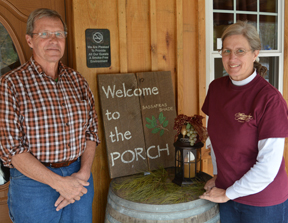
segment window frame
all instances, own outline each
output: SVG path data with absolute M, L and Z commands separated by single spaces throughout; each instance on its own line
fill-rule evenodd
M 206 74 L 206 91 L 208 90 L 209 84 L 213 81 L 215 76 L 214 69 L 215 64 L 214 63 L 214 58 L 221 58 L 221 56 L 218 52 L 213 50 L 213 32 L 214 34 L 213 25 L 213 12 L 229 12 L 234 14 L 234 22 L 236 21 L 236 10 L 213 10 L 213 0 L 205 0 L 205 21 L 206 43 L 206 67 L 207 65 Z M 278 33 L 278 50 L 260 50 L 259 57 L 275 57 L 279 57 L 279 64 L 278 85 L 278 89 L 283 95 L 283 84 L 284 62 L 284 11 L 285 1 L 278 0 L 278 15 L 277 19 Z M 262 13 L 252 12 L 243 11 L 239 13 L 254 14 L 258 15 L 257 16 L 257 21 L 259 21 L 259 15 L 270 15 L 276 13 L 270 13 L 260 12 Z M 259 30 L 259 23 L 257 23 L 257 30 Z M 237 0 L 233 0 L 235 5 L 236 1 Z

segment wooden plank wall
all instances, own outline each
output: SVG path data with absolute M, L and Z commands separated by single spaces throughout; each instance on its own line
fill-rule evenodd
M 99 106 L 99 98 L 97 86 L 97 74 L 155 71 L 171 71 L 178 114 L 182 113 L 191 116 L 195 114 L 202 114 L 200 110 L 206 93 L 205 82 L 205 1 L 200 0 L 106 0 L 71 0 L 66 2 L 67 19 L 69 31 L 68 38 L 69 64 L 75 68 L 87 79 L 96 99 L 96 110 L 99 116 L 99 133 L 102 143 L 98 146 L 92 170 L 94 178 L 95 192 L 93 207 L 94 214 L 92 222 L 104 222 L 107 194 L 110 181 L 108 170 L 106 151 L 101 110 Z M 86 62 L 85 29 L 109 29 L 111 37 L 111 68 L 87 68 Z M 211 163 L 208 151 L 204 150 L 203 155 L 207 156 L 203 161 L 204 171 L 211 172 Z

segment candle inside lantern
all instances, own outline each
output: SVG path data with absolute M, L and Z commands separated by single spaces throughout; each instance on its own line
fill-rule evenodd
M 184 177 L 187 178 L 191 178 L 195 177 L 195 157 L 193 153 L 192 152 L 188 152 L 190 153 L 187 153 L 184 159 Z

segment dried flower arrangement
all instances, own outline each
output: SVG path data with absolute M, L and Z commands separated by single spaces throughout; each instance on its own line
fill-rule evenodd
M 200 142 L 205 143 L 206 139 L 207 139 L 208 135 L 206 127 L 203 126 L 202 121 L 203 117 L 199 115 L 195 115 L 191 117 L 187 116 L 183 114 L 180 114 L 175 118 L 174 127 L 173 129 L 177 131 L 177 133 L 175 137 L 176 142 L 180 133 L 185 137 L 187 135 L 190 139 L 190 144 L 192 147 L 195 143 Z

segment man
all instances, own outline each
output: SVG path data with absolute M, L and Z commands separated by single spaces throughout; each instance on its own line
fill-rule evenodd
M 5 166 L 10 167 L 10 183 L 8 201 L 10 216 L 14 222 L 70 222 L 92 222 L 93 181 L 91 173 L 91 169 L 96 147 L 99 142 L 97 131 L 97 117 L 94 107 L 94 99 L 86 80 L 77 72 L 61 63 L 61 59 L 65 50 L 66 26 L 58 12 L 48 9 L 37 9 L 30 14 L 27 23 L 27 29 L 26 40 L 33 52 L 32 57 L 25 64 L 1 77 L 0 92 L 0 156 Z

